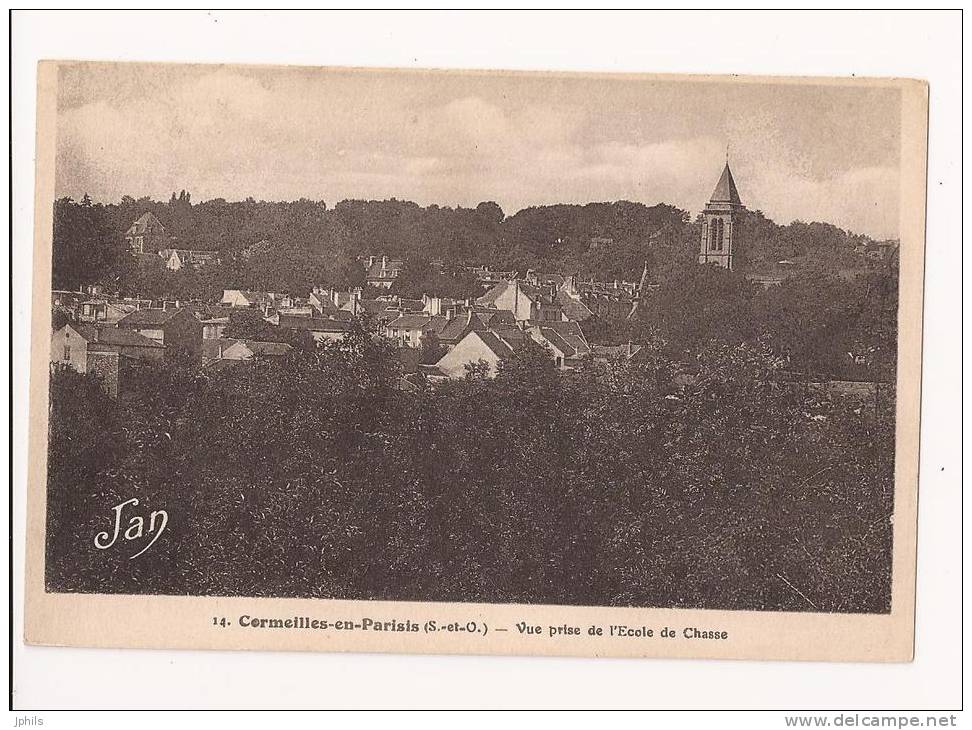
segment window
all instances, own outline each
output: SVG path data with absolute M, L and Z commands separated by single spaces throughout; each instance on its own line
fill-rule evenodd
M 63 360 L 67 361 L 71 361 L 71 348 L 69 344 L 65 343 L 64 347 L 64 351 Z
M 710 222 L 709 229 L 709 234 L 710 242 L 709 249 L 712 251 L 722 251 L 724 248 L 724 221 L 720 218 L 715 218 Z

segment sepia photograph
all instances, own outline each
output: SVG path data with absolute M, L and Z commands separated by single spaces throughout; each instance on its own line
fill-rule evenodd
M 925 104 L 925 87 L 918 82 L 75 62 L 49 63 L 53 174 L 49 238 L 50 262 L 42 572 L 44 594 L 255 598 L 887 616 L 894 611 L 894 580 L 913 581 L 913 564 L 896 564 L 896 469 L 907 478 L 906 534 L 914 541 L 912 440 L 903 469 L 899 456 L 899 274 L 906 260 L 920 267 L 923 240 L 903 240 L 903 159 L 920 148 L 906 142 L 907 94 Z M 211 618 L 215 628 L 341 629 L 340 622 L 251 612 Z M 357 631 L 430 632 L 429 623 L 403 616 L 350 623 Z M 691 623 L 676 632 L 694 644 L 730 639 L 720 625 Z M 604 629 L 612 637 L 654 637 L 662 627 L 623 624 Z M 549 627 L 510 620 L 497 629 L 512 635 L 547 634 Z M 487 634 L 494 623 L 470 620 L 462 631 Z M 578 635 L 581 628 L 565 624 L 548 638 Z
M 8 722 L 15 728 L 145 726 L 213 726 L 215 711 L 236 728 L 317 720 L 310 712 L 395 711 L 406 728 L 455 724 L 455 712 L 507 711 L 510 726 L 538 724 L 518 712 L 618 711 L 649 711 L 662 727 L 956 728 L 963 709 L 962 138 L 961 10 L 329 10 L 214 9 L 10 10 L 9 208 L 10 473 Z

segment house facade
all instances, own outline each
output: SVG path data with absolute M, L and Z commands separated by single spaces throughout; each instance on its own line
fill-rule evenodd
M 146 212 L 135 221 L 125 233 L 125 238 L 132 252 L 136 254 L 153 254 L 158 252 L 164 247 L 166 239 L 165 228 L 155 215 L 150 212 Z
M 160 255 L 163 259 L 165 268 L 172 271 L 177 271 L 187 267 L 197 269 L 207 265 L 218 263 L 218 253 L 214 251 L 181 249 L 168 248 L 160 250 Z
M 494 377 L 498 363 L 504 358 L 511 356 L 514 352 L 513 348 L 495 335 L 487 331 L 471 331 L 436 363 L 436 367 L 444 375 L 452 379 L 460 379 L 466 376 L 468 366 L 482 361 L 486 364 L 488 377 Z
M 366 280 L 368 285 L 380 288 L 388 289 L 404 268 L 404 261 L 397 259 L 392 259 L 385 255 L 377 256 L 373 255 L 359 259 L 365 264 Z
M 432 330 L 431 324 L 433 319 L 431 315 L 416 313 L 405 313 L 389 322 L 385 328 L 385 335 L 389 338 L 395 340 L 398 346 L 416 348 L 421 347 L 422 339 L 425 333 Z
M 203 326 L 193 313 L 185 308 L 173 308 L 164 310 L 160 309 L 139 310 L 130 314 L 118 321 L 117 328 L 135 332 L 165 347 L 167 357 L 173 357 L 183 353 L 194 359 L 201 358 Z
M 308 332 L 313 338 L 315 342 L 330 341 L 338 341 L 343 339 L 347 333 L 353 329 L 353 323 L 349 320 L 279 314 L 275 324 L 284 329 Z
M 228 289 L 224 290 L 219 305 L 229 307 L 241 307 L 258 308 L 265 313 L 272 309 L 288 309 L 294 307 L 296 299 L 286 294 L 245 290 Z
M 163 346 L 136 333 L 111 327 L 101 327 L 83 324 L 67 324 L 53 333 L 51 338 L 50 361 L 68 365 L 80 373 L 88 372 L 88 356 L 94 352 L 113 352 L 121 356 L 145 360 L 161 360 L 164 350 Z
M 229 322 L 229 316 L 225 317 L 213 317 L 200 320 L 202 327 L 202 336 L 203 340 L 214 340 L 222 338 L 225 330 Z
M 124 317 L 140 308 L 146 302 L 128 302 L 103 298 L 98 299 L 89 299 L 81 303 L 77 311 L 77 317 L 79 321 L 89 323 L 98 323 L 115 324 Z
M 546 322 L 529 323 L 525 329 L 538 344 L 547 348 L 550 353 L 556 367 L 563 370 L 570 369 L 579 365 L 592 353 L 591 347 L 583 333 L 579 323 L 570 321 Z
M 436 363 L 436 367 L 441 374 L 452 379 L 460 379 L 466 376 L 468 366 L 481 362 L 485 363 L 487 377 L 495 377 L 499 362 L 512 357 L 523 349 L 531 339 L 531 335 L 514 326 L 499 326 L 488 329 L 474 329 L 470 331 Z
M 561 321 L 565 319 L 563 309 L 557 301 L 557 286 L 553 283 L 542 285 L 533 284 L 517 279 L 497 283 L 475 302 L 481 306 L 488 307 L 511 312 L 517 321 L 537 320 L 546 321 Z
M 97 326 L 86 324 L 67 324 L 52 333 L 49 359 L 51 363 L 67 366 L 80 373 L 90 373 L 99 376 L 107 393 L 116 398 L 120 388 L 122 362 L 126 360 L 158 361 L 163 358 L 164 350 L 163 346 L 136 333 L 107 326 Z
M 293 350 L 289 344 L 283 343 L 236 339 L 222 339 L 207 340 L 203 345 L 202 360 L 204 365 L 220 360 L 249 360 L 256 356 L 265 357 L 282 357 Z

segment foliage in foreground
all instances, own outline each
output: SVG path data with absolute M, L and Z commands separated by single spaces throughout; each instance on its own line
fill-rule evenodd
M 283 361 L 254 361 L 218 373 L 168 365 L 143 368 L 131 393 L 117 402 L 106 399 L 92 378 L 65 371 L 52 375 L 47 582 L 56 591 L 315 597 L 877 612 L 890 610 L 894 405 L 889 395 L 860 399 L 780 381 L 781 363 L 758 346 L 723 346 L 704 351 L 690 377 L 660 354 L 641 367 L 601 370 L 592 365 L 567 377 L 556 374 L 541 351 L 504 363 L 494 381 L 479 376 L 416 392 L 401 392 L 393 354 L 359 330 L 343 344 L 296 350 Z M 112 525 L 111 508 L 135 496 L 146 510 L 167 509 L 169 529 L 149 551 L 130 561 L 146 540 L 96 550 L 93 536 Z

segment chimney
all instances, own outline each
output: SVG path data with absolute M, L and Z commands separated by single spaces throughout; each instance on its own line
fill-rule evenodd
M 467 326 L 471 324 L 472 315 L 473 313 L 471 308 L 470 308 L 468 309 L 467 310 L 467 317 L 466 322 Z
M 372 255 L 373 256 L 369 256 L 368 263 L 369 268 L 373 266 L 374 266 L 376 258 L 376 257 Z
M 451 321 L 454 318 L 455 314 L 455 309 L 456 308 L 453 307 L 446 309 L 445 314 L 447 321 Z

